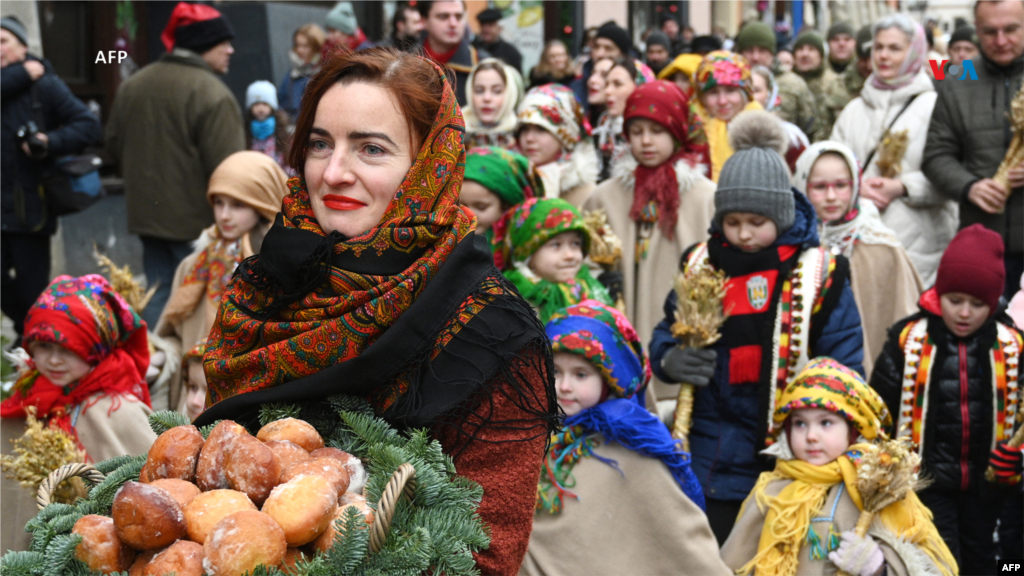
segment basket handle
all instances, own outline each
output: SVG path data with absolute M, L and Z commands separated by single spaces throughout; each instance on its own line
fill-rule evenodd
M 403 463 L 394 473 L 385 488 L 377 506 L 377 515 L 371 527 L 369 547 L 371 553 L 377 553 L 382 549 L 389 533 L 399 498 L 404 494 L 411 500 L 415 489 L 415 469 L 410 463 Z
M 37 505 L 40 510 L 50 504 L 53 492 L 63 481 L 76 477 L 82 477 L 95 485 L 103 481 L 105 477 L 103 473 L 90 464 L 80 463 L 71 463 L 59 467 L 49 474 L 45 480 L 41 483 L 37 491 L 36 500 Z

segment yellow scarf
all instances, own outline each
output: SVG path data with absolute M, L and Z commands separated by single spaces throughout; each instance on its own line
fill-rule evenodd
M 855 462 L 846 454 L 825 466 L 817 466 L 798 460 L 778 460 L 774 471 L 761 474 L 751 494 L 744 503 L 740 513 L 741 518 L 752 498 L 761 511 L 767 510 L 757 552 L 753 559 L 736 572 L 740 575 L 755 573 L 761 575 L 790 576 L 795 575 L 799 561 L 798 554 L 809 529 L 811 518 L 823 509 L 829 490 L 837 483 L 842 482 L 857 508 L 863 510 L 863 504 L 857 486 L 857 470 Z M 925 552 L 945 576 L 951 576 L 958 571 L 955 560 L 931 521 L 932 515 L 913 492 L 906 498 L 883 509 L 877 516 L 886 529 Z M 793 480 L 774 498 L 766 493 L 767 484 L 778 479 Z M 853 445 L 850 450 L 857 450 L 859 445 Z
M 735 152 L 729 144 L 728 131 L 728 123 L 711 116 L 696 97 L 693 101 L 694 110 L 702 121 L 709 146 L 712 169 L 711 179 L 717 183 L 722 168 L 726 160 Z M 756 110 L 763 110 L 762 106 L 755 101 L 751 101 L 744 107 L 743 111 Z

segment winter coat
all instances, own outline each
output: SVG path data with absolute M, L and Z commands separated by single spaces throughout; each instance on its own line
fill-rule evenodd
M 804 79 L 810 91 L 814 95 L 816 124 L 816 131 L 814 135 L 808 133 L 813 143 L 825 140 L 832 131 L 833 125 L 842 111 L 845 103 L 849 101 L 844 84 L 839 76 L 828 66 L 822 64 L 820 73 L 810 72 L 797 74 Z
M 940 574 L 934 560 L 921 549 L 895 534 L 876 520 L 870 526 L 868 535 L 878 543 L 883 553 L 886 572 L 889 576 L 923 576 Z M 754 502 L 748 501 L 721 550 L 721 557 L 731 569 L 738 570 L 757 555 L 761 531 L 769 528 L 765 526 L 766 512 L 761 510 Z M 853 530 L 860 516 L 860 511 L 846 489 L 840 490 L 841 484 L 836 484 L 829 491 L 822 511 L 811 524 L 821 543 L 828 542 L 830 531 L 836 534 Z M 810 543 L 804 538 L 798 554 L 799 562 L 794 576 L 822 576 L 835 574 L 836 567 L 828 559 L 812 559 Z M 792 480 L 780 479 L 770 482 L 764 491 L 775 498 Z M 832 522 L 825 521 L 830 517 Z
M 935 355 L 930 371 L 923 442 L 922 471 L 933 480 L 932 488 L 942 490 L 965 491 L 974 486 L 985 486 L 984 474 L 994 442 L 992 418 L 997 409 L 993 404 L 993 368 L 989 353 L 996 339 L 998 321 L 1017 332 L 1008 316 L 1000 312 L 994 315 L 974 335 L 959 339 L 947 329 L 943 320 L 937 294 L 933 288 L 921 296 L 919 312 L 896 323 L 889 331 L 889 338 L 876 363 L 870 384 L 883 398 L 894 417 L 900 414 L 902 386 L 904 380 L 905 355 L 899 341 L 901 334 L 910 322 L 927 319 L 927 333 L 935 345 Z M 1019 370 L 1017 378 L 1017 390 L 1024 386 L 1024 370 Z
M 933 285 L 941 255 L 956 232 L 958 210 L 955 202 L 949 200 L 922 171 L 922 159 L 928 134 L 927 125 L 937 98 L 931 80 L 921 71 L 908 86 L 894 90 L 881 90 L 866 82 L 860 97 L 852 101 L 843 111 L 836 123 L 830 139 L 848 145 L 862 162 L 876 148 L 886 130 L 909 99 L 917 96 L 891 127 L 893 132 L 908 130 L 909 141 L 897 178 L 907 189 L 906 196 L 893 200 L 882 213 L 882 221 L 893 230 L 910 257 L 926 287 Z M 879 156 L 876 152 L 869 165 L 863 167 L 863 178 L 880 176 L 877 164 Z
M 501 60 L 505 63 L 513 68 L 518 72 L 522 73 L 522 56 L 516 46 L 500 38 L 495 43 L 485 43 L 479 35 L 472 42 L 473 46 L 478 49 L 488 53 L 492 56 Z
M 761 381 L 756 384 L 733 385 L 729 383 L 730 354 L 721 340 L 713 348 L 717 353 L 715 373 L 711 385 L 695 389 L 691 432 L 689 438 L 694 471 L 700 480 L 707 498 L 730 501 L 744 500 L 752 489 L 760 473 L 771 469 L 772 463 L 757 453 L 764 448 L 767 421 L 760 405 L 773 370 L 761 369 Z M 836 266 L 830 277 L 831 286 L 818 312 L 810 316 L 809 357 L 829 356 L 862 374 L 863 342 L 860 318 L 849 282 L 849 264 L 843 256 L 836 256 Z M 679 344 L 671 334 L 677 302 L 676 293 L 670 290 L 664 304 L 664 319 L 655 327 L 650 347 L 651 364 L 655 375 L 663 381 L 671 382 L 661 369 L 661 362 L 668 349 Z M 779 238 L 774 246 L 795 245 L 806 249 L 818 246 L 814 209 L 801 193 L 794 191 L 798 215 L 796 224 Z M 765 342 L 763 346 L 766 351 L 779 344 Z M 689 254 L 688 250 L 679 266 L 684 266 Z
M 603 210 L 607 215 L 609 225 L 622 242 L 623 248 L 619 269 L 623 275 L 623 297 L 626 304 L 625 313 L 635 327 L 642 343 L 650 341 L 654 328 L 661 319 L 660 296 L 671 290 L 680 259 L 687 248 L 708 238 L 707 229 L 714 215 L 714 197 L 716 186 L 698 170 L 692 168 L 684 161 L 679 161 L 675 166 L 680 198 L 674 239 L 670 240 L 658 229 L 657 223 L 650 225 L 638 224 L 629 216 L 632 207 L 637 161 L 628 153 L 613 169 L 612 177 L 598 186 L 583 204 L 583 211 Z M 671 399 L 677 396 L 678 388 L 656 380 L 651 384 L 657 399 Z M 635 248 L 645 236 L 650 238 L 646 257 L 638 259 Z
M 215 168 L 229 155 L 245 149 L 245 135 L 240 107 L 229 89 L 199 56 L 186 50 L 176 49 L 141 70 L 124 82 L 118 90 L 106 128 L 107 149 L 121 168 L 125 181 L 129 233 L 173 241 L 191 241 L 213 222 L 213 215 L 206 198 L 207 183 Z
M 803 131 L 812 142 L 817 140 L 818 126 L 817 114 L 814 97 L 804 80 L 794 72 L 781 70 L 776 67 L 773 71 L 775 75 L 776 84 L 781 102 L 774 110 L 782 119 L 795 125 Z
M 537 167 L 537 173 L 543 184 L 546 197 L 560 197 L 576 207 L 580 207 L 594 189 L 598 174 L 598 156 L 592 140 L 588 138 L 580 142 L 565 161 L 553 162 Z
M 55 73 L 48 61 L 42 61 L 47 73 L 33 82 L 21 62 L 0 69 L 0 122 L 2 126 L 2 153 L 0 157 L 0 228 L 5 232 L 52 234 L 56 231 L 57 218 L 48 212 L 39 188 L 43 168 L 51 160 L 62 155 L 77 153 L 89 145 L 98 144 L 102 139 L 102 127 L 99 121 Z M 22 150 L 16 134 L 31 119 L 48 138 L 48 155 L 43 161 L 32 160 Z M 32 102 L 33 87 L 41 110 L 39 116 L 33 111 Z M 33 56 L 28 56 L 28 60 L 41 61 Z
M 311 77 L 319 71 L 319 55 L 315 58 L 313 62 L 309 63 L 304 62 L 294 51 L 289 51 L 289 57 L 291 66 L 282 79 L 278 87 L 278 96 L 279 108 L 288 114 L 293 125 L 301 107 L 301 99 Z
M 464 34 L 463 38 L 456 52 L 447 62 L 440 65 L 449 69 L 449 79 L 453 74 L 457 100 L 460 106 L 467 106 L 467 85 L 472 68 L 480 61 L 491 56 L 491 54 L 472 45 L 468 38 L 468 34 Z M 427 32 L 422 32 L 419 45 L 423 46 L 427 41 Z
M 979 223 L 1003 235 L 1007 253 L 1024 252 L 1024 190 L 1014 189 L 1002 214 L 989 214 L 966 199 L 970 185 L 978 180 L 994 176 L 1010 145 L 1012 134 L 1007 117 L 1012 99 L 1020 88 L 1024 74 L 1024 55 L 1005 67 L 998 67 L 982 54 L 974 60 L 978 80 L 957 81 L 948 79 L 936 82 L 938 98 L 929 128 L 922 168 L 937 190 L 947 198 L 960 202 L 960 227 Z
M 659 461 L 628 449 L 616 442 L 608 443 L 599 435 L 594 457 L 581 459 L 571 470 L 576 482 L 571 490 L 579 499 L 567 498 L 562 511 L 558 515 L 539 510 L 535 515 L 529 548 L 519 572 L 519 576 L 540 576 L 565 574 L 612 575 L 635 574 L 669 574 L 732 575 L 731 571 L 716 554 L 718 547 L 703 511 L 682 492 L 666 466 Z M 597 458 L 610 459 L 617 464 L 613 467 Z

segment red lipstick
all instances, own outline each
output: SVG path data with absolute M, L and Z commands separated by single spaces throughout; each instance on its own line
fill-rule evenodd
M 323 197 L 323 200 L 326 207 L 332 210 L 343 211 L 350 211 L 359 209 L 368 206 L 363 202 L 349 197 L 338 195 L 328 194 Z

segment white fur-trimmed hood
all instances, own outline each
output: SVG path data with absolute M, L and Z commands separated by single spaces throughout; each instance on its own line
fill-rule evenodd
M 700 180 L 706 177 L 707 167 L 703 164 L 693 167 L 685 160 L 680 159 L 673 165 L 680 193 L 690 189 Z M 631 193 L 635 190 L 635 172 L 639 164 L 631 154 L 626 154 L 617 162 L 612 165 L 611 178 L 616 179 Z

